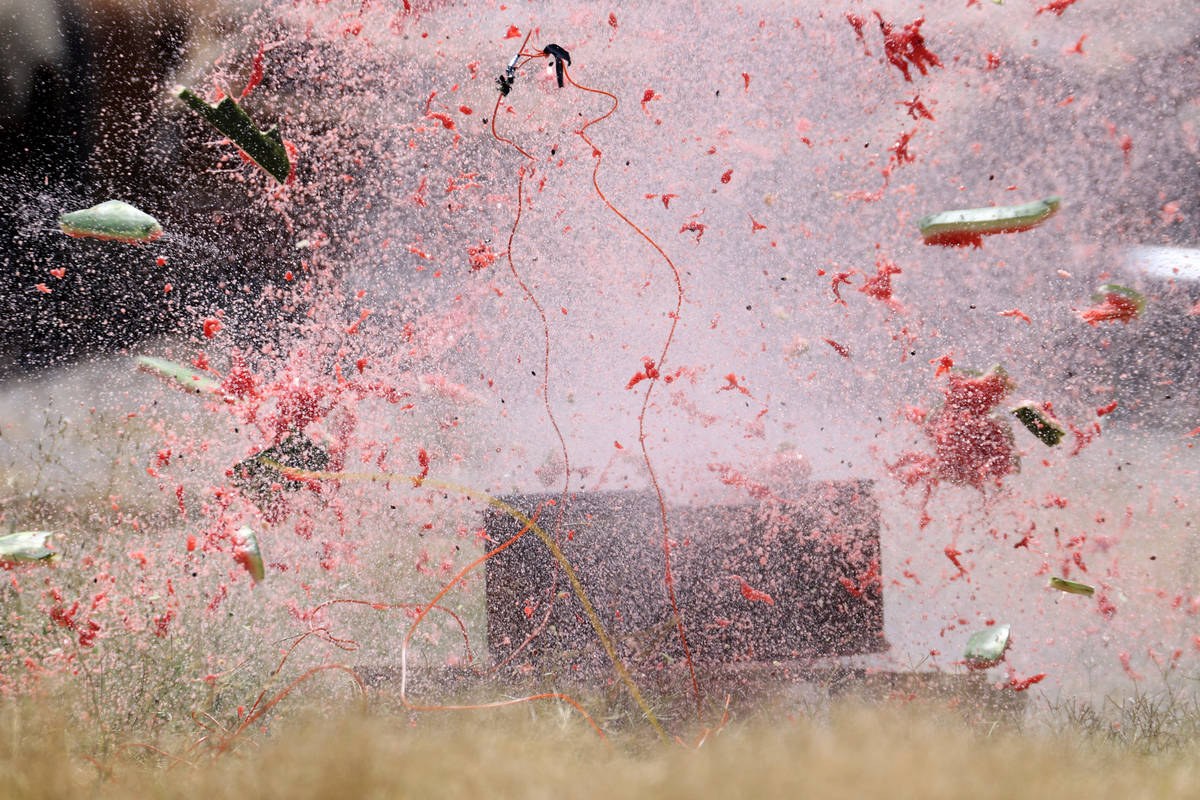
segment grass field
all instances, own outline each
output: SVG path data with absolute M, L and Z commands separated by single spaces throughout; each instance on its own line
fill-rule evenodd
M 41 711 L 5 712 L 0 740 L 1 793 L 7 797 L 258 797 L 262 798 L 387 797 L 776 797 L 780 796 L 958 798 L 1024 797 L 1135 798 L 1200 796 L 1200 770 L 1195 739 L 1178 740 L 1157 753 L 1097 735 L 1059 715 L 1064 726 L 1005 732 L 979 730 L 932 708 L 840 706 L 814 717 L 793 715 L 734 719 L 695 749 L 658 743 L 632 732 L 607 745 L 578 720 L 530 710 L 429 716 L 344 716 L 296 718 L 256 742 L 245 742 L 219 759 L 198 749 L 180 764 L 136 746 L 103 762 L 88 762 L 88 742 L 74 739 L 72 724 Z

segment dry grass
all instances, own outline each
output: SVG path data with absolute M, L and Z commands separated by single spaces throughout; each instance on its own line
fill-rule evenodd
M 507 712 L 375 717 L 350 716 L 296 720 L 216 761 L 197 756 L 200 767 L 176 766 L 157 756 L 134 750 L 108 764 L 109 778 L 83 757 L 87 743 L 71 740 L 71 728 L 40 714 L 7 712 L 0 735 L 0 768 L 5 797 L 116 797 L 169 798 L 254 796 L 259 798 L 388 797 L 724 797 L 1052 797 L 1123 798 L 1200 796 L 1200 769 L 1194 741 L 1152 756 L 1077 732 L 1052 736 L 1014 733 L 989 735 L 929 709 L 847 706 L 832 710 L 825 720 L 737 719 L 695 752 L 634 737 L 606 746 L 580 722 L 525 708 Z

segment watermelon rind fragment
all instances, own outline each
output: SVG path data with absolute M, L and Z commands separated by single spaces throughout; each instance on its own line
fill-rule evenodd
M 255 582 L 262 581 L 265 577 L 265 567 L 263 559 L 255 533 L 249 526 L 243 526 L 235 533 L 234 550 L 235 558 L 250 574 Z
M 0 563 L 8 564 L 46 562 L 56 562 L 61 560 L 61 553 L 50 548 L 50 540 L 55 534 L 50 531 L 23 531 L 0 537 Z
M 221 383 L 213 375 L 201 372 L 185 365 L 159 358 L 147 356 L 139 356 L 135 360 L 137 366 L 140 370 L 160 377 L 173 386 L 192 393 L 213 395 L 221 397 L 226 397 L 221 389 Z
M 152 241 L 162 235 L 163 229 L 154 217 L 129 204 L 119 200 L 109 200 L 88 208 L 63 214 L 58 219 L 61 230 L 69 236 L 80 238 L 86 237 L 130 243 L 136 243 Z
M 1093 586 L 1054 576 L 1049 579 L 1049 587 L 1063 592 L 1086 596 L 1093 596 L 1095 592 L 1095 588 Z
M 1028 230 L 1041 224 L 1055 214 L 1061 206 L 1061 198 L 1057 195 L 1023 204 L 943 211 L 922 217 L 917 223 L 926 243 L 938 243 L 958 237 L 971 237 Z
M 964 660 L 969 669 L 984 669 L 996 665 L 1002 660 L 1010 644 L 1010 624 L 1003 624 L 994 626 L 972 633 L 967 642 L 964 652 Z
M 1139 317 L 1146 309 L 1146 297 L 1139 292 L 1129 287 L 1118 284 L 1108 283 L 1099 286 L 1092 296 L 1092 302 L 1104 302 L 1109 294 L 1117 294 L 1133 302 L 1136 307 Z
M 1012 412 L 1028 431 L 1048 446 L 1057 446 L 1066 434 L 1063 427 L 1046 415 L 1044 411 L 1036 404 L 1031 402 L 1027 402 L 1011 410 Z
M 264 131 L 260 130 L 237 101 L 227 96 L 214 106 L 188 89 L 180 87 L 177 91 L 178 97 L 224 135 L 250 159 L 279 182 L 284 183 L 288 180 L 292 169 L 281 135 L 276 127 L 272 126 Z

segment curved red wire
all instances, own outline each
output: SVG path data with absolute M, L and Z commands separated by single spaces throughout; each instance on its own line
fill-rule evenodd
M 551 407 L 549 388 L 550 366 L 550 335 L 547 316 L 543 306 L 517 271 L 512 255 L 515 235 L 523 213 L 523 186 L 527 168 L 533 163 L 532 155 L 510 138 L 501 136 L 496 129 L 496 121 L 503 95 L 498 93 L 491 120 L 491 133 L 496 140 L 509 145 L 528 161 L 518 170 L 517 203 L 516 215 L 508 237 L 506 256 L 511 274 L 539 314 L 543 329 L 544 351 L 543 355 L 542 390 L 544 405 L 551 425 L 558 439 L 564 462 L 564 484 L 560 500 L 555 535 L 560 536 L 569 490 L 571 471 L 569 454 L 559 425 Z M 558 571 L 557 566 L 553 573 L 552 584 L 545 614 L 540 622 L 512 652 L 494 666 L 491 671 L 497 670 L 510 662 L 544 631 L 550 620 L 557 591 Z M 526 54 L 523 49 L 529 38 L 528 33 L 519 54 L 527 57 L 516 66 L 523 66 L 533 59 L 546 57 L 545 53 Z
M 670 268 L 676 287 L 676 308 L 670 315 L 671 324 L 658 361 L 658 372 L 664 373 L 666 360 L 675 334 L 682 306 L 683 290 L 679 271 L 670 258 L 657 242 L 611 203 L 599 186 L 597 178 L 602 152 L 585 133 L 589 127 L 606 119 L 616 111 L 619 101 L 612 93 L 582 85 L 574 81 L 564 64 L 564 78 L 574 87 L 582 91 L 605 96 L 612 100 L 612 107 L 602 115 L 588 121 L 576 132 L 592 149 L 595 160 L 592 176 L 593 188 L 607 207 L 654 248 Z M 692 682 L 698 713 L 702 713 L 700 690 L 685 630 L 674 590 L 674 580 L 671 568 L 671 548 L 666 508 L 661 488 L 649 456 L 645 441 L 645 416 L 651 394 L 659 378 L 650 377 L 639 416 L 639 444 L 656 496 L 661 516 L 665 571 L 664 578 Z

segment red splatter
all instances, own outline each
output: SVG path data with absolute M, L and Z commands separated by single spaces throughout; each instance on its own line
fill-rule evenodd
M 908 152 L 908 146 L 917 129 L 915 128 L 911 131 L 901 133 L 896 141 L 887 151 L 893 154 L 889 160 L 889 167 L 893 164 L 897 166 L 914 161 L 914 156 Z M 885 177 L 890 174 L 890 169 L 885 173 Z
M 757 500 L 779 500 L 766 484 L 750 479 L 730 466 L 718 463 L 708 463 L 709 471 L 718 473 L 718 480 L 724 485 L 740 488 L 746 491 L 749 496 Z
M 430 467 L 430 460 L 427 451 L 422 446 L 418 451 L 418 463 L 421 468 L 420 473 L 412 479 L 414 488 L 418 488 L 422 485 L 424 480 L 428 475 Z
M 826 338 L 821 339 L 830 346 L 836 352 L 841 356 L 848 359 L 851 357 L 851 353 L 847 348 L 833 340 Z
M 948 354 L 939 358 L 931 359 L 928 363 L 939 365 L 935 373 L 935 377 L 940 377 L 942 374 L 950 371 L 954 364 L 952 357 Z
M 153 618 L 155 636 L 159 638 L 164 638 L 168 634 L 170 622 L 175 618 L 176 614 L 175 609 L 169 609 L 165 615 Z
M 215 318 L 209 318 L 204 321 L 202 327 L 205 338 L 212 339 L 222 327 L 221 322 Z
M 84 628 L 79 632 L 78 642 L 81 647 L 89 647 L 93 645 L 94 641 L 101 629 L 99 625 L 93 620 L 89 620 Z
M 749 601 L 754 602 L 761 602 L 773 606 L 774 602 L 773 598 L 768 594 L 753 588 L 745 581 L 739 578 L 741 594 Z
M 265 44 L 260 44 L 259 50 L 253 59 L 252 64 L 251 75 L 245 88 L 238 99 L 243 99 L 248 96 L 251 92 L 263 80 L 263 58 L 265 51 Z
M 503 38 L 505 39 L 520 38 L 521 34 L 520 30 L 515 25 L 511 25 L 508 29 Z
M 866 569 L 856 575 L 854 579 L 844 576 L 839 576 L 839 582 L 853 597 L 860 598 L 867 593 L 882 586 L 882 577 L 880 572 L 878 559 L 871 559 Z
M 449 115 L 438 112 L 429 112 L 426 116 L 427 119 L 434 119 L 441 122 L 445 129 L 455 129 L 455 122 Z
M 193 552 L 196 550 L 198 543 L 197 538 L 193 535 L 189 535 L 186 542 L 186 546 L 187 552 Z
M 618 25 L 617 19 L 614 13 L 610 13 L 608 16 L 608 23 L 612 28 L 617 29 Z
M 1124 160 L 1124 167 L 1127 172 L 1130 168 L 1131 156 L 1131 151 L 1133 146 L 1132 137 L 1128 134 L 1123 134 L 1118 141 L 1118 145 L 1123 152 Z
M 1119 293 L 1107 293 L 1103 301 L 1097 305 L 1085 310 L 1077 312 L 1080 319 L 1092 326 L 1096 326 L 1101 322 L 1120 322 L 1127 324 L 1138 316 L 1139 312 L 1137 304 L 1131 299 Z
M 948 377 L 948 387 L 944 390 L 945 398 L 945 408 L 957 412 L 964 412 L 979 415 L 985 414 L 1001 402 L 1013 388 L 1013 382 L 1000 370 L 994 370 L 984 375 L 975 377 L 953 374 Z
M 252 399 L 260 401 L 264 398 L 264 394 L 260 389 L 260 379 L 246 366 L 245 361 L 241 354 L 235 352 L 231 359 L 231 365 L 221 385 L 221 393 L 229 397 L 243 399 Z
M 1011 429 L 1007 423 L 992 416 L 990 412 L 1013 388 L 1012 381 L 1003 373 L 995 370 L 977 378 L 950 373 L 942 407 L 930 413 L 923 423 L 924 432 L 933 446 L 933 454 L 916 451 L 902 452 L 895 463 L 886 465 L 890 473 L 908 487 L 923 486 L 927 503 L 934 488 L 942 481 L 982 489 L 990 483 L 998 483 L 1005 476 L 1018 470 Z M 921 528 L 930 521 L 922 505 Z
M 901 71 L 906 81 L 912 82 L 908 64 L 914 65 L 923 76 L 928 74 L 927 66 L 943 66 L 937 56 L 927 49 L 924 38 L 920 33 L 920 28 L 926 20 L 923 16 L 906 25 L 901 31 L 896 31 L 894 25 L 885 21 L 879 12 L 875 11 L 884 39 L 885 54 L 888 61 Z
M 1010 677 L 1009 682 L 1005 686 L 1015 692 L 1025 691 L 1031 686 L 1040 682 L 1046 677 L 1046 673 L 1041 673 L 1025 678 L 1018 678 L 1014 672 Z
M 696 241 L 699 242 L 707 226 L 695 221 L 689 221 L 682 226 L 679 232 L 681 233 L 688 232 L 696 232 Z
M 922 118 L 934 120 L 934 117 L 925 105 L 920 99 L 920 96 L 918 92 L 911 101 L 897 101 L 895 105 L 901 105 L 905 106 L 909 115 L 915 120 Z
M 1084 33 L 1073 46 L 1064 50 L 1064 54 L 1074 54 L 1087 55 L 1083 49 L 1083 43 L 1088 38 L 1088 34 Z
M 367 309 L 362 309 L 360 312 L 360 318 L 346 328 L 346 333 L 352 335 L 357 334 L 361 325 L 371 314 L 373 310 Z
M 1081 430 L 1077 428 L 1072 424 L 1067 424 L 1075 438 L 1075 443 L 1069 454 L 1072 457 L 1077 455 L 1101 433 L 1101 429 L 1098 423 L 1093 423 L 1091 430 Z
M 49 294 L 53 291 L 43 283 L 39 283 L 34 287 L 37 291 L 44 294 Z
M 1097 599 L 1097 612 L 1107 619 L 1111 619 L 1117 613 L 1117 607 L 1109 600 L 1105 594 L 1101 593 Z
M 1130 654 L 1126 651 L 1119 651 L 1118 656 L 1119 660 L 1125 672 L 1130 679 L 1134 681 L 1141 681 L 1145 678 L 1133 669 L 1130 662 Z
M 1097 417 L 1102 417 L 1116 410 L 1119 401 L 1115 400 L 1108 404 L 1095 410 Z
M 468 115 L 473 115 L 473 110 L 471 107 L 464 105 L 460 105 L 459 110 L 461 114 Z
M 752 234 L 757 232 L 759 230 L 764 230 L 768 227 L 758 222 L 752 215 L 748 214 L 751 220 L 752 224 Z
M 66 272 L 65 268 L 57 268 L 49 270 L 50 274 L 54 277 L 60 279 L 64 277 Z
M 661 95 L 655 93 L 653 89 L 646 89 L 643 96 L 641 103 L 644 112 L 649 113 L 648 109 L 646 108 L 646 104 L 652 100 L 661 99 Z
M 725 391 L 736 390 L 745 395 L 750 395 L 750 391 L 745 387 L 739 384 L 739 380 L 735 373 L 730 372 L 724 377 L 727 382 L 727 385 L 720 387 L 717 391 Z
M 655 366 L 654 361 L 648 358 L 643 358 L 643 369 L 635 374 L 626 385 L 625 389 L 631 389 L 638 383 L 643 380 L 657 379 L 660 375 L 659 371 Z
M 662 194 L 662 201 L 665 208 L 669 209 L 669 203 L 671 199 L 678 197 L 678 195 L 672 194 Z
M 727 184 L 731 181 L 733 171 L 731 169 L 724 172 L 720 179 L 722 184 Z
M 1066 9 L 1079 0 L 1051 0 L 1036 10 L 1035 16 L 1040 15 L 1046 12 L 1051 12 L 1060 17 Z
M 952 545 L 947 545 L 944 549 L 944 553 L 959 571 L 959 574 L 964 575 L 968 573 L 959 560 L 958 558 L 963 554 Z
M 864 28 L 867 21 L 865 17 L 860 16 L 848 11 L 844 15 L 847 21 L 855 31 L 855 35 L 857 39 L 864 47 L 865 54 L 869 56 L 871 54 L 866 43 L 864 33 Z
M 833 275 L 831 283 L 831 291 L 835 298 L 835 302 L 843 305 L 847 305 L 840 294 L 840 284 L 851 285 L 849 278 L 853 275 L 853 272 L 842 272 Z
M 744 82 L 744 89 L 747 91 L 750 83 L 750 74 L 742 72 L 741 74 L 743 78 Z
M 1031 319 L 1019 309 L 1015 308 L 1009 310 L 998 312 L 998 316 L 1016 318 L 1024 321 L 1027 323 L 1031 324 Z
M 988 52 L 986 55 L 986 60 L 985 71 L 989 71 L 997 69 L 1000 65 L 1000 57 L 999 53 Z
M 876 261 L 877 275 L 868 277 L 858 291 L 878 300 L 883 301 L 893 306 L 898 306 L 892 295 L 891 276 L 901 274 L 901 268 L 881 257 Z
M 77 613 L 80 604 L 77 600 L 69 610 L 60 605 L 52 607 L 49 612 L 50 619 L 62 627 L 70 629 L 74 629 L 78 626 L 73 616 Z
M 491 266 L 496 261 L 496 256 L 489 248 L 486 243 L 480 242 L 479 245 L 468 248 L 470 264 L 472 271 L 478 271 Z

